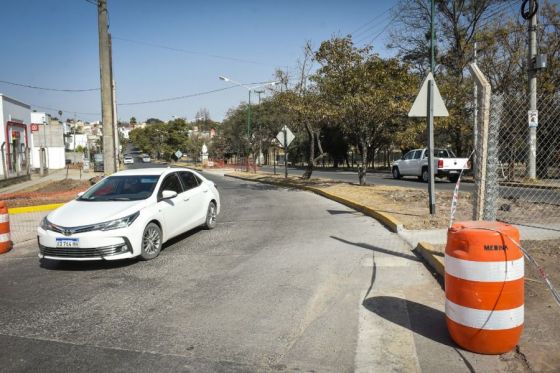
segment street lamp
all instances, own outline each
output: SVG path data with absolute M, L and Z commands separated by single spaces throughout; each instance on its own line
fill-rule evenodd
M 263 84 L 253 86 L 249 86 L 245 84 L 236 81 L 224 76 L 219 76 L 220 80 L 233 84 L 233 85 L 242 87 L 248 89 L 248 98 L 247 121 L 247 133 L 248 139 L 250 142 L 251 122 L 251 91 L 255 91 L 259 88 L 262 88 L 268 86 L 273 86 L 281 82 L 279 81 L 275 81 L 267 82 Z M 262 91 L 259 92 L 262 93 Z

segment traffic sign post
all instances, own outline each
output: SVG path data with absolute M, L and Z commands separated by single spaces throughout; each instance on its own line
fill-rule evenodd
M 288 174 L 287 167 L 287 152 L 289 144 L 294 140 L 295 136 L 287 126 L 285 125 L 282 129 L 277 135 L 276 138 L 283 147 L 284 149 L 284 163 L 285 173 L 285 177 L 286 179 Z
M 431 72 L 429 72 L 423 82 L 420 90 L 408 114 L 409 117 L 427 117 L 428 137 L 428 181 L 429 203 L 430 214 L 434 215 L 436 211 L 435 208 L 435 190 L 434 167 L 434 117 L 445 117 L 449 115 Z

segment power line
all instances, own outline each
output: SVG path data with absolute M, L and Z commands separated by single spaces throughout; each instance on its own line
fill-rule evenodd
M 38 105 L 32 104 L 30 104 L 30 106 L 41 109 L 52 111 L 58 113 L 58 111 L 61 111 L 67 113 L 71 113 L 75 114 L 97 116 L 101 114 L 99 113 L 85 112 L 80 112 L 71 110 L 67 110 L 62 108 L 55 108 Z
M 358 34 L 362 33 L 363 30 L 359 32 L 358 31 L 362 29 L 366 26 L 378 19 L 380 18 L 386 13 L 393 9 L 396 5 L 394 5 L 384 11 L 380 14 L 379 14 L 360 26 L 349 34 L 353 36 L 358 36 Z
M 112 36 L 112 40 L 119 40 L 131 43 L 148 46 L 161 49 L 169 50 L 182 53 L 194 55 L 199 55 L 213 58 L 245 63 L 260 65 L 266 65 L 260 62 L 233 57 L 211 54 L 179 48 L 167 46 L 159 44 L 124 38 L 116 36 Z
M 165 102 L 169 101 L 173 101 L 183 99 L 200 96 L 218 92 L 227 90 L 238 87 L 236 86 L 229 86 L 223 88 L 207 91 L 201 92 L 180 96 L 165 98 L 148 100 L 135 102 L 121 103 L 116 104 L 119 106 L 127 106 L 145 104 Z
M 39 90 L 49 91 L 62 92 L 70 92 L 74 93 L 79 92 L 86 92 L 97 91 L 100 89 L 98 88 L 76 89 L 65 89 L 51 88 L 35 86 L 27 84 L 11 82 L 10 81 L 0 80 L 0 83 L 16 86 Z

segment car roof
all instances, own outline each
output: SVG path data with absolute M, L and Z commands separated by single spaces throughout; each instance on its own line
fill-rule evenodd
M 131 175 L 129 176 L 140 175 L 154 175 L 158 176 L 174 172 L 181 171 L 194 171 L 192 170 L 183 168 L 171 167 L 165 168 L 151 168 L 131 169 L 120 171 L 110 176 L 124 176 Z

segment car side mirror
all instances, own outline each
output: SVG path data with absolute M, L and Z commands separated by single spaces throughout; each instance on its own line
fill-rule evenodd
M 77 195 L 78 198 L 83 196 L 85 193 L 85 191 L 81 192 L 80 191 Z
M 164 190 L 162 193 L 162 199 L 169 199 L 173 198 L 177 196 L 177 192 L 175 191 L 168 190 Z

